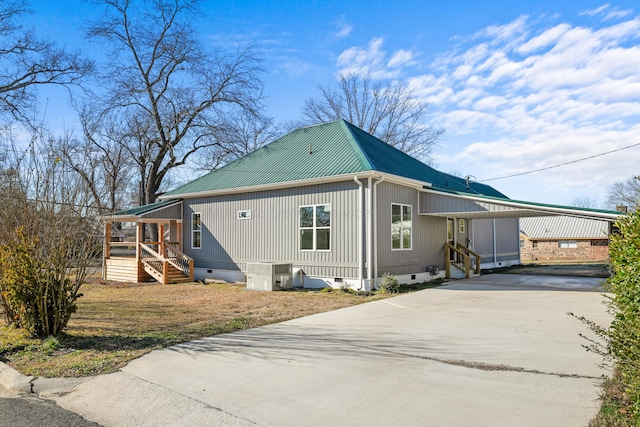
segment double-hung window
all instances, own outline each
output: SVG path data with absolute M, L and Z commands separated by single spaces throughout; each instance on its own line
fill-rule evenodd
M 299 218 L 300 242 L 300 249 L 312 251 L 330 251 L 331 219 L 331 205 L 325 204 L 323 205 L 317 205 L 301 206 Z
M 391 234 L 392 250 L 408 250 L 412 249 L 412 206 L 400 204 L 391 204 Z
M 197 249 L 201 248 L 201 213 L 192 213 L 191 229 L 192 231 L 192 248 Z

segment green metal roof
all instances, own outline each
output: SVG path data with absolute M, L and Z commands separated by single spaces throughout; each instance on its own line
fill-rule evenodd
M 127 217 L 140 216 L 158 209 L 164 208 L 177 203 L 181 201 L 179 198 L 178 200 L 174 199 L 166 200 L 161 201 L 150 204 L 128 209 L 126 210 L 115 212 L 112 216 Z
M 432 187 L 499 197 L 507 197 L 488 185 L 473 183 L 467 189 L 465 180 L 436 170 L 343 120 L 337 120 L 332 122 L 301 128 L 288 134 L 244 157 L 226 165 L 163 195 L 164 198 L 216 191 L 290 182 L 371 171 L 377 171 L 424 182 L 431 183 Z

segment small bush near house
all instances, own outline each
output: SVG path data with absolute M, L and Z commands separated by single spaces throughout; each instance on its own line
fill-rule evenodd
M 381 282 L 379 285 L 379 291 L 383 294 L 392 294 L 399 293 L 400 289 L 400 285 L 396 276 L 392 274 L 385 273 Z
M 608 342 L 607 354 L 613 357 L 615 375 L 604 384 L 602 408 L 597 418 L 592 421 L 592 426 L 640 426 L 640 214 L 636 212 L 627 215 L 616 222 L 619 232 L 612 235 L 610 241 L 610 258 L 612 274 L 607 283 L 614 296 L 608 300 L 614 316 L 611 326 L 603 332 Z
M 37 255 L 42 245 L 36 237 L 28 236 L 19 228 L 13 242 L 0 246 L 0 299 L 7 324 L 24 329 L 31 335 L 39 337 L 56 336 L 65 328 L 71 316 L 76 310 L 76 299 L 81 296 L 79 292 L 80 282 L 69 280 L 64 267 L 64 263 L 56 263 L 53 268 L 50 262 L 54 256 L 67 257 L 66 252 L 57 254 L 57 251 L 67 249 L 52 245 L 46 250 L 50 253 L 45 257 Z

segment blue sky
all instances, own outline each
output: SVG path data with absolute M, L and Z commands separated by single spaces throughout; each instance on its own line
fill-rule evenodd
M 264 54 L 264 80 L 270 115 L 277 120 L 299 120 L 305 100 L 318 95 L 318 85 L 332 85 L 341 71 L 368 72 L 378 81 L 404 81 L 431 106 L 428 124 L 446 128 L 446 134 L 433 154 L 438 168 L 482 181 L 527 172 L 594 156 L 588 160 L 511 178 L 485 181 L 514 199 L 570 205 L 574 199 L 588 197 L 603 205 L 610 184 L 640 174 L 640 8 L 636 1 L 442 1 L 242 1 L 204 2 L 204 17 L 197 25 L 206 43 L 224 48 L 247 42 L 257 44 Z M 92 3 L 73 0 L 60 2 L 32 1 L 36 31 L 70 47 L 96 51 L 83 42 L 81 28 L 85 21 L 99 10 Z M 51 99 L 46 119 L 54 126 L 72 127 L 73 118 Z

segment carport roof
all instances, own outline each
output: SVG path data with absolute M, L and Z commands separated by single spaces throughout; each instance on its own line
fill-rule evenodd
M 422 189 L 422 193 L 430 196 L 420 198 L 419 214 L 423 215 L 472 219 L 491 218 L 509 218 L 555 216 L 559 215 L 601 220 L 614 221 L 620 216 L 620 212 L 541 203 L 532 202 L 453 191 Z

